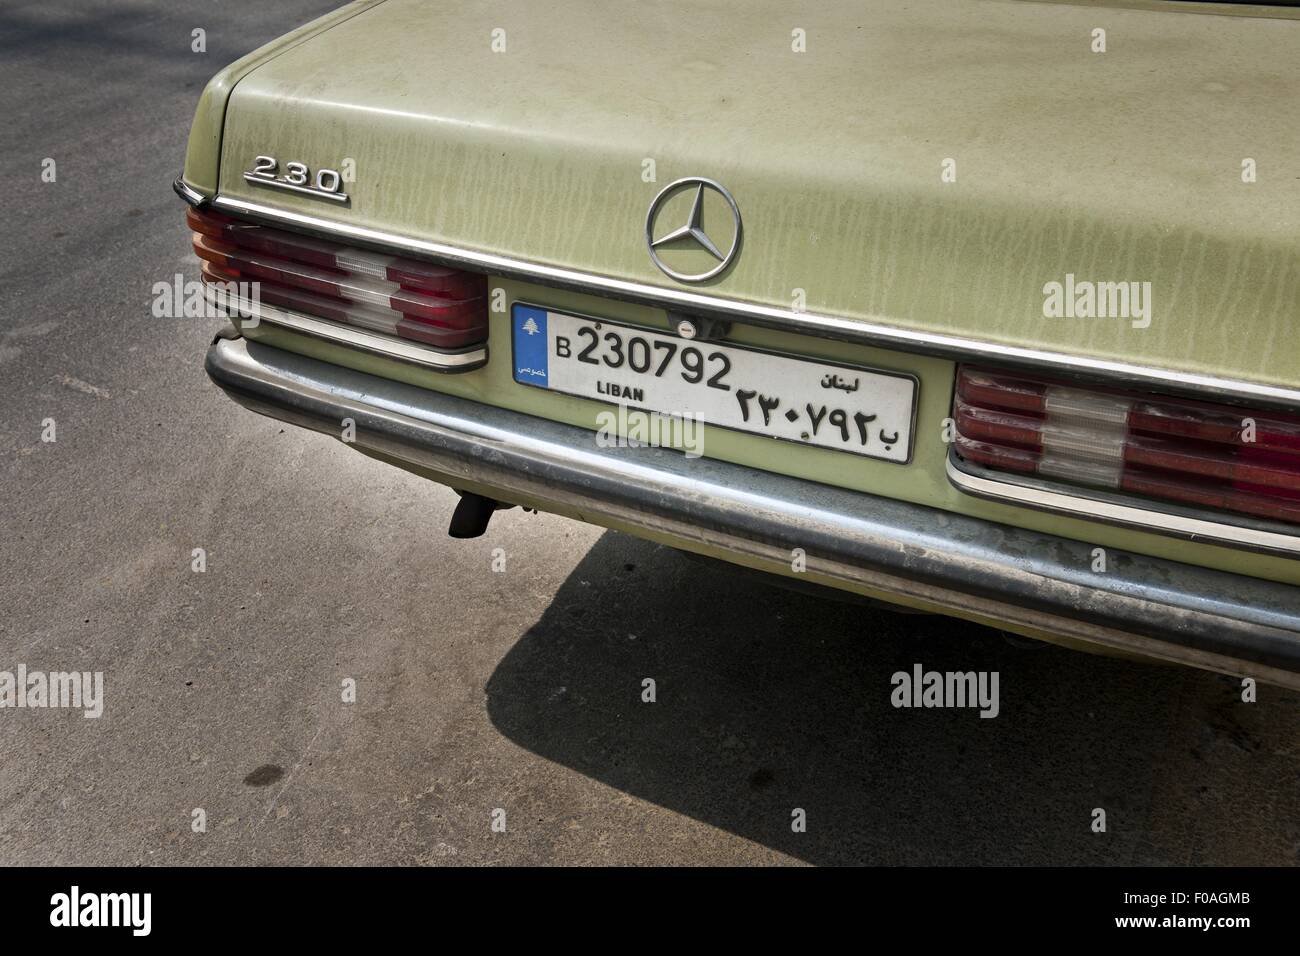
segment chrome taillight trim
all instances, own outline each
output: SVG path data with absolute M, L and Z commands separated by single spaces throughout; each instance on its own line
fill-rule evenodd
M 1065 490 L 1041 479 L 994 471 L 959 460 L 954 449 L 947 455 L 946 470 L 949 481 L 961 491 L 984 499 L 1192 540 L 1289 557 L 1300 557 L 1300 535 L 1270 530 L 1260 523 L 1238 524 L 1216 520 L 1192 509 L 1171 504 L 1168 510 L 1158 510 L 1116 493 L 1082 488 Z
M 183 177 L 178 177 L 173 183 L 173 191 L 189 205 L 196 208 L 201 207 L 208 203 L 208 198 L 190 186 L 184 181 Z
M 1300 410 L 1300 389 L 1131 364 L 926 332 L 721 298 L 689 290 L 668 288 L 526 261 L 501 255 L 476 251 L 218 195 L 212 205 L 234 214 L 304 229 L 328 237 L 341 237 L 381 247 L 415 253 L 449 265 L 660 308 L 720 318 L 788 332 L 963 361 L 975 361 L 1120 383 L 1128 387 L 1148 387 L 1177 394 L 1251 403 Z
M 264 303 L 257 303 L 205 285 L 207 300 L 215 306 L 257 318 L 260 322 L 281 327 L 319 339 L 369 353 L 442 372 L 464 372 L 479 368 L 487 363 L 487 343 L 455 351 L 436 351 L 431 348 L 343 325 L 329 320 L 284 309 Z

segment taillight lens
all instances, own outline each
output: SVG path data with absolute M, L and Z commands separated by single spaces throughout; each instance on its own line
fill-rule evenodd
M 1300 524 L 1300 416 L 1099 387 L 1082 387 L 1043 377 L 961 366 L 958 373 L 954 411 L 956 452 L 961 458 L 992 470 L 1029 474 L 1067 484 L 1104 488 L 1171 502 Z
M 482 342 L 487 336 L 486 277 L 406 258 L 380 254 L 191 208 L 186 213 L 195 253 L 202 261 L 203 279 L 208 282 L 258 282 L 261 301 L 285 309 L 443 349 L 456 349 Z

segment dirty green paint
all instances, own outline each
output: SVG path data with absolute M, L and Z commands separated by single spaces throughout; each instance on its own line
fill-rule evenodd
M 649 262 L 641 235 L 645 209 L 663 184 L 685 175 L 709 175 L 732 189 L 745 218 L 745 242 L 734 269 L 699 287 L 725 297 L 789 309 L 800 288 L 808 310 L 863 321 L 1293 387 L 1300 387 L 1300 20 L 1150 1 L 1088 7 L 1000 0 L 828 3 L 793 15 L 775 1 L 739 6 L 674 2 L 611 8 L 591 0 L 560 5 L 386 0 L 313 31 L 311 42 L 275 43 L 205 92 L 186 165 L 187 180 L 210 193 L 218 160 L 222 194 L 475 250 L 678 289 Z M 939 424 L 948 413 L 953 368 L 945 361 L 737 326 L 734 341 L 917 374 L 922 383 L 915 460 L 906 467 L 714 428 L 706 432 L 707 455 L 1094 543 L 1299 584 L 1300 564 L 976 500 L 949 486 Z M 507 314 L 493 315 L 491 363 L 478 372 L 448 377 L 264 327 L 251 335 L 340 365 L 591 428 L 601 404 L 517 385 L 509 378 Z M 1082 279 L 1152 283 L 1153 322 L 1142 330 L 1123 319 L 1044 319 L 1042 286 L 1069 273 Z M 330 169 L 356 165 L 345 209 L 245 184 L 241 175 L 259 153 Z M 662 311 L 494 279 L 514 298 L 664 328 Z M 1108 53 L 1090 52 L 1091 31 L 1107 29 Z M 1257 161 L 1258 182 L 1241 182 L 1244 157 Z M 807 31 L 807 53 L 790 50 L 794 27 Z M 492 30 L 506 29 L 506 53 L 492 53 Z M 941 182 L 942 162 L 956 160 L 957 182 Z M 645 159 L 655 160 L 656 182 L 644 182 Z
M 230 99 L 220 183 L 228 195 L 478 250 L 680 289 L 651 265 L 641 236 L 645 210 L 660 186 L 684 175 L 709 175 L 733 191 L 746 221 L 744 249 L 732 271 L 699 287 L 728 297 L 788 308 L 797 289 L 805 289 L 809 311 L 890 325 L 1295 387 L 1300 384 L 1300 21 L 1196 14 L 1172 5 L 1152 10 L 977 0 L 823 4 L 794 16 L 780 4 L 536 4 L 389 0 L 270 60 L 238 84 Z M 1136 329 L 1125 319 L 1044 319 L 1043 285 L 1069 274 L 1095 281 L 1150 281 L 1155 312 L 1150 328 Z M 240 177 L 259 152 L 328 169 L 355 160 L 349 210 L 248 185 Z M 1108 30 L 1108 53 L 1091 53 L 1091 30 Z M 1244 157 L 1257 161 L 1258 182 L 1240 181 Z M 807 33 L 807 53 L 791 52 L 791 29 Z M 941 163 L 956 160 L 957 182 L 941 182 Z M 491 34 L 506 29 L 507 52 L 492 53 Z M 643 160 L 656 163 L 657 182 L 642 181 Z
M 213 197 L 217 192 L 219 163 L 224 119 L 230 95 L 237 83 L 254 70 L 276 56 L 384 0 L 356 0 L 339 9 L 297 28 L 243 57 L 223 69 L 209 81 L 201 95 L 191 127 L 182 177 L 190 187 L 206 197 Z

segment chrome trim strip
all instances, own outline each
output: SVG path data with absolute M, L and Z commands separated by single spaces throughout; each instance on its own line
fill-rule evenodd
M 247 182 L 257 185 L 269 187 L 346 204 L 349 198 L 346 194 L 321 190 L 310 187 L 297 185 L 257 175 L 246 171 L 242 176 Z
M 947 475 L 951 483 L 960 490 L 981 498 L 1122 526 L 1135 527 L 1160 534 L 1290 557 L 1300 556 L 1300 537 L 1244 526 L 1206 520 L 1184 514 L 1159 511 L 1088 495 L 1084 488 L 1076 494 L 1055 491 L 1016 480 L 1015 476 L 1008 476 L 1006 480 L 986 478 L 959 467 L 951 452 L 946 461 Z
M 208 198 L 191 187 L 184 181 L 183 177 L 177 177 L 173 183 L 173 190 L 179 196 L 189 205 L 196 208 L 207 204 Z
M 749 566 L 788 571 L 791 547 L 804 548 L 808 572 L 825 582 L 898 596 L 963 616 L 974 616 L 1154 657 L 1300 689 L 1300 588 L 1131 553 L 1105 576 L 1092 573 L 1088 543 L 820 484 L 660 448 L 601 448 L 592 431 L 384 379 L 237 338 L 220 336 L 206 354 L 207 374 L 234 399 L 253 411 L 338 437 L 337 421 L 346 416 L 357 422 L 354 446 L 406 463 L 455 487 L 477 486 L 505 501 L 578 515 L 594 523 L 673 540 L 679 547 L 725 555 Z
M 1231 399 L 1300 409 L 1300 390 L 1001 344 L 913 330 L 726 299 L 684 289 L 664 288 L 465 249 L 218 195 L 214 204 L 230 212 L 305 228 L 331 237 L 342 237 L 433 257 L 451 264 L 591 294 L 604 295 L 651 306 L 681 310 L 802 334 L 965 361 L 975 360 L 1076 375 L 1180 393 L 1210 395 L 1220 401 Z
M 484 366 L 487 360 L 487 345 L 460 352 L 438 352 L 414 343 L 407 343 L 376 333 L 350 328 L 334 322 L 282 309 L 263 303 L 254 306 L 248 300 L 215 290 L 205 284 L 205 295 L 210 303 L 238 311 L 241 315 L 254 316 L 261 322 L 278 326 L 337 344 L 443 372 L 465 372 Z

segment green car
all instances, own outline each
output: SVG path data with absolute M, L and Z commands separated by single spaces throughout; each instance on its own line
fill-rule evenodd
M 206 355 L 208 375 L 241 406 L 314 430 L 461 492 L 451 533 L 480 535 L 498 507 L 542 509 L 748 567 L 1072 646 L 1171 661 L 1300 689 L 1300 10 L 1144 0 L 1100 5 L 991 0 L 823 3 L 793 13 L 785 4 L 515 4 L 362 0 L 288 34 L 220 72 L 202 94 L 178 182 L 210 300 L 233 318 Z

